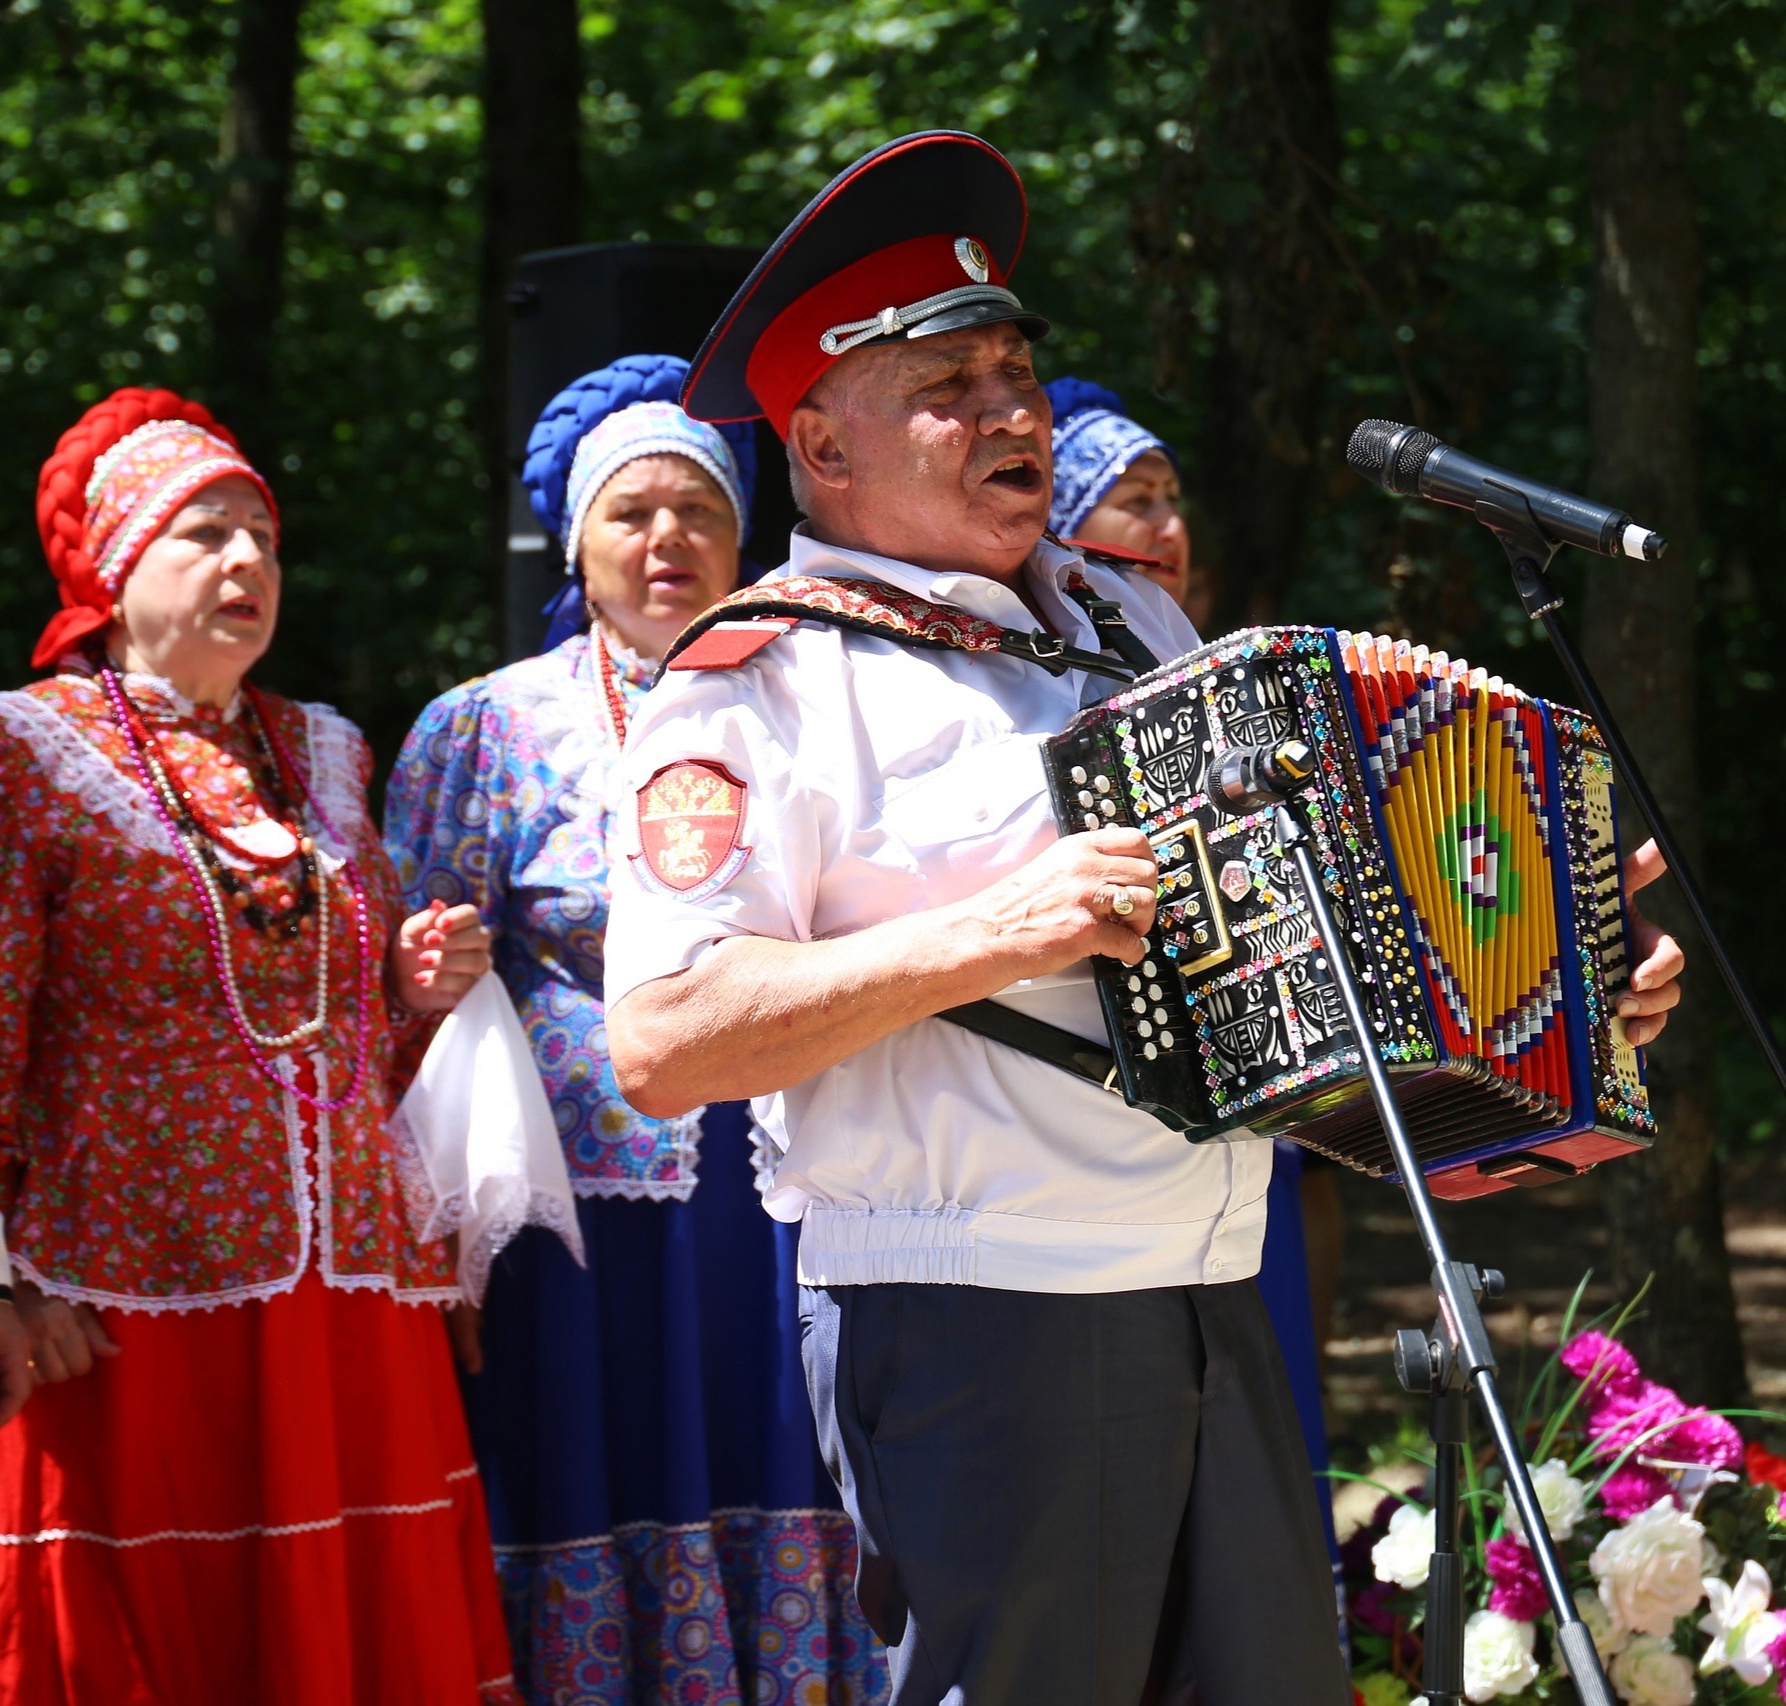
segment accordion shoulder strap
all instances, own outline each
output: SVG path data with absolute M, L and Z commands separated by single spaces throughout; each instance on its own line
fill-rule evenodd
M 664 670 L 731 669 L 797 621 L 815 621 L 918 648 L 1012 655 L 1037 664 L 1056 676 L 1075 669 L 1127 683 L 1136 672 L 1127 662 L 1075 648 L 1053 634 L 1009 629 L 956 607 L 932 602 L 874 580 L 795 575 L 742 588 L 708 609 L 677 636 L 666 655 Z M 737 629 L 761 624 L 768 638 L 739 637 Z
M 982 1000 L 939 1011 L 937 1017 L 1023 1052 L 1119 1095 L 1115 1073 L 1115 1057 L 1109 1048 L 991 1000 Z

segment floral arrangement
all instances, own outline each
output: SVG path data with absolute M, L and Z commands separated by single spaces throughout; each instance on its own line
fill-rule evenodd
M 1786 1701 L 1786 1518 L 1780 1510 L 1786 1460 L 1741 1437 L 1728 1416 L 1692 1406 L 1645 1375 L 1616 1335 L 1629 1310 L 1607 1331 L 1570 1332 L 1572 1304 L 1561 1347 L 1533 1382 L 1520 1419 L 1538 1500 L 1583 1617 L 1620 1698 L 1632 1706 L 1709 1706 Z M 1534 1558 L 1497 1468 L 1466 1451 L 1464 1541 L 1466 1572 L 1465 1691 L 1468 1701 L 1573 1702 L 1576 1697 L 1550 1641 L 1548 1603 Z M 1434 1514 L 1414 1498 L 1388 1490 L 1374 1518 L 1342 1546 L 1358 1706 L 1420 1706 L 1423 1597 L 1434 1533 Z

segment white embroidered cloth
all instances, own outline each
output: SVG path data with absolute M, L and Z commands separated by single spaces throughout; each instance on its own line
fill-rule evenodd
M 423 1242 L 458 1233 L 458 1278 L 466 1297 L 481 1303 L 493 1258 L 528 1223 L 556 1232 L 580 1265 L 585 1254 L 556 1124 L 526 1038 L 506 988 L 494 971 L 484 975 L 440 1026 L 397 1113 L 396 1123 L 420 1178 L 408 1182 L 412 1225 Z

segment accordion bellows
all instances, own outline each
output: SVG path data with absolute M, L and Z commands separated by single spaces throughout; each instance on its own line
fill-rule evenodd
M 1125 1096 L 1198 1140 L 1246 1133 L 1283 1135 L 1377 1177 L 1393 1171 L 1351 1034 L 1293 864 L 1278 851 L 1270 809 L 1238 815 L 1212 799 L 1204 779 L 1225 751 L 1301 737 L 1319 754 L 1319 780 L 1303 795 L 1326 887 L 1335 906 L 1415 1148 L 1437 1194 L 1458 1198 L 1572 1174 L 1648 1143 L 1654 1132 L 1640 1051 L 1628 1045 L 1613 1005 L 1628 976 L 1612 767 L 1593 723 L 1444 654 L 1362 633 L 1277 626 L 1244 630 L 1165 666 L 1080 716 L 1048 745 L 1048 771 L 1063 832 L 1125 822 L 1145 831 L 1161 860 L 1159 911 L 1142 966 L 1099 960 L 1095 971 Z

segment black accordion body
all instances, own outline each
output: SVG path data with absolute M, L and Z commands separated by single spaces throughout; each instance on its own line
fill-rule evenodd
M 1270 808 L 1238 815 L 1211 797 L 1206 778 L 1225 752 L 1302 738 L 1318 753 L 1319 775 L 1301 796 L 1327 889 L 1347 937 L 1379 1049 L 1434 1193 L 1453 1199 L 1573 1174 L 1649 1143 L 1654 1131 L 1641 1061 L 1612 1009 L 1628 975 L 1611 763 L 1591 721 L 1426 648 L 1320 628 L 1246 629 L 1164 666 L 1079 716 L 1045 750 L 1062 832 L 1122 823 L 1145 831 L 1160 858 L 1159 908 L 1143 964 L 1095 963 L 1123 1095 L 1194 1139 L 1280 1134 L 1373 1176 L 1393 1176 L 1388 1150 L 1367 1093 L 1358 1051 L 1292 862 L 1278 850 Z

